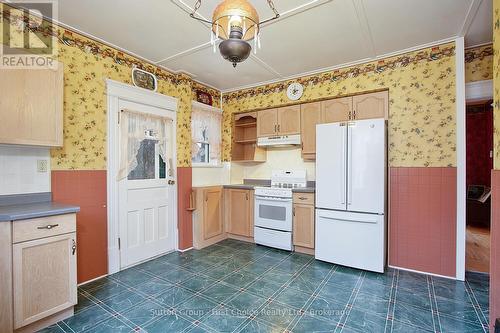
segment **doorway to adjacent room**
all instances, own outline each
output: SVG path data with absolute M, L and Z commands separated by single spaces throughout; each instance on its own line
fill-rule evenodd
M 490 241 L 491 203 L 490 197 L 491 185 L 491 171 L 493 167 L 493 109 L 491 100 L 479 100 L 481 101 L 468 102 L 466 106 L 466 176 L 467 193 L 466 214 L 466 271 L 489 273 Z

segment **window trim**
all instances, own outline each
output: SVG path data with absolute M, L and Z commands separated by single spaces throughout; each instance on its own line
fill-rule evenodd
M 221 114 L 221 123 L 220 121 L 221 137 L 220 143 L 222 146 L 222 137 L 223 117 L 222 119 L 223 109 L 219 108 L 195 101 L 192 101 L 192 108 L 196 107 L 197 108 L 205 110 L 205 111 L 216 112 Z M 210 154 L 209 157 L 209 162 L 203 163 L 205 162 L 193 162 L 191 156 L 191 167 L 194 168 L 222 168 L 223 166 L 222 160 L 222 156 L 217 160 L 212 161 L 211 159 L 210 161 Z M 192 137 L 192 132 L 191 134 L 191 139 Z

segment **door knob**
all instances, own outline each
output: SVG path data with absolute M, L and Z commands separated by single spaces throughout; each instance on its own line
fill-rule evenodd
M 168 184 L 170 185 L 174 185 L 175 183 L 175 181 L 173 180 L 168 180 Z

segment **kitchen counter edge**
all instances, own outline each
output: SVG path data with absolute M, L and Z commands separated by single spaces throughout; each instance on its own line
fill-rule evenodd
M 227 185 L 223 185 L 223 188 L 230 189 L 236 189 L 251 190 L 260 185 L 244 184 L 231 184 Z M 296 188 L 292 189 L 293 194 L 294 193 L 315 193 L 315 188 L 313 187 L 306 187 L 304 188 Z
M 0 206 L 0 222 L 6 222 L 22 220 L 67 214 L 76 213 L 80 211 L 80 207 L 78 206 L 71 205 L 54 202 L 41 202 L 37 203 L 21 204 L 16 205 Z

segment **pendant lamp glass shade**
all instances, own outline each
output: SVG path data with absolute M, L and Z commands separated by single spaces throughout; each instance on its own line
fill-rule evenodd
M 241 28 L 242 36 L 241 40 L 249 41 L 257 36 L 259 27 L 259 16 L 255 8 L 246 0 L 224 0 L 215 8 L 212 19 L 212 31 L 219 38 L 225 40 L 230 38 L 231 31 L 231 27 L 237 27 Z
M 274 17 L 263 21 L 259 21 L 259 16 L 253 5 L 248 0 L 224 0 L 218 4 L 213 13 L 211 21 L 197 16 L 197 12 L 201 5 L 202 0 L 197 0 L 190 16 L 195 19 L 211 25 L 210 40 L 215 52 L 216 48 L 216 44 L 219 40 L 219 50 L 224 59 L 230 61 L 235 68 L 238 63 L 247 59 L 252 51 L 252 47 L 249 42 L 253 39 L 254 47 L 254 53 L 260 46 L 260 25 L 279 18 L 279 14 L 276 9 L 272 0 L 266 0 L 269 6 L 275 15 Z

